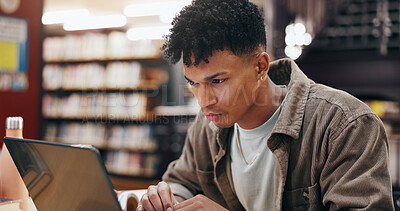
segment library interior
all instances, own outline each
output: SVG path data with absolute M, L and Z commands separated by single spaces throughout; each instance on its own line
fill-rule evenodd
M 0 0 L 0 127 L 1 165 L 5 162 L 3 137 L 7 136 L 70 145 L 94 146 L 106 171 L 106 176 L 115 190 L 145 190 L 151 185 L 157 185 L 170 164 L 181 156 L 188 130 L 202 109 L 184 76 L 185 68 L 183 63 L 170 64 L 163 56 L 162 48 L 166 36 L 170 31 L 172 21 L 182 8 L 192 3 L 188 0 Z M 346 92 L 368 105 L 382 121 L 388 141 L 388 171 L 391 179 L 394 208 L 400 211 L 400 0 L 283 0 L 249 0 L 257 5 L 266 27 L 267 51 L 270 61 L 288 58 L 295 62 L 309 79 L 319 84 L 323 84 Z M 14 126 L 21 130 L 19 134 L 5 133 Z M 0 171 L 0 178 L 7 172 L 2 165 Z M 31 192 L 33 203 L 40 203 L 40 197 L 34 198 Z M 17 204 L 18 199 L 8 203 L 8 205 Z M 0 209 L 5 204 L 0 199 Z M 0 198 L 6 198 L 1 190 Z M 0 189 L 6 184 L 1 182 Z M 32 209 L 24 207 L 24 211 Z

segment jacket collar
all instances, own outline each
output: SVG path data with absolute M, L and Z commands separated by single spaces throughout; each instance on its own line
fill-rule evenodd
M 310 87 L 314 82 L 308 78 L 300 69 L 295 62 L 289 59 L 281 59 L 270 63 L 269 75 L 272 81 L 277 84 L 282 85 L 288 85 L 288 91 L 285 103 L 283 107 L 280 115 L 272 132 L 273 133 L 282 133 L 290 136 L 294 139 L 298 139 L 299 135 L 302 125 L 306 103 L 310 89 Z

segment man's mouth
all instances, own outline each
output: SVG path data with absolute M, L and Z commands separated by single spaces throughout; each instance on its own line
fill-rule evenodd
M 219 114 L 207 113 L 209 114 L 205 114 L 206 118 L 211 121 L 216 121 L 220 119 L 222 115 L 223 114 Z

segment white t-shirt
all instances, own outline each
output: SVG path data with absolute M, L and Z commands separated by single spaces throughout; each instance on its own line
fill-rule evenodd
M 231 151 L 230 155 L 231 159 L 231 163 L 232 175 L 235 191 L 239 200 L 245 209 L 253 211 L 259 210 L 266 211 L 270 211 L 274 210 L 274 174 L 276 161 L 274 156 L 267 146 L 267 141 L 271 134 L 279 115 L 284 102 L 284 100 L 280 106 L 270 118 L 264 123 L 258 127 L 253 129 L 244 129 L 235 123 L 235 130 L 238 129 L 239 141 L 244 156 L 249 165 L 246 164 L 243 159 L 239 150 L 236 138 L 236 132 L 233 133 L 231 144 Z

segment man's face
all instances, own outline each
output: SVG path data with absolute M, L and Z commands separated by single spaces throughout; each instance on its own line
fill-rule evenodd
M 234 123 L 246 118 L 246 114 L 250 111 L 255 103 L 259 76 L 257 70 L 257 62 L 255 58 L 244 58 L 233 55 L 228 49 L 223 51 L 215 51 L 209 59 L 209 63 L 202 62 L 197 66 L 191 65 L 190 67 L 184 66 L 185 72 L 185 77 L 191 87 L 193 94 L 197 99 L 202 111 L 210 121 L 213 121 L 218 127 L 231 127 Z

